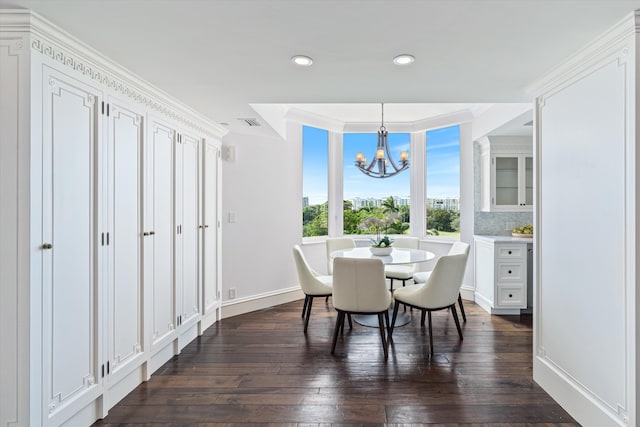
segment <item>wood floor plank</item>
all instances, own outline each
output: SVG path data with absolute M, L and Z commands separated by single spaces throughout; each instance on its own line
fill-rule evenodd
M 462 324 L 464 339 L 460 342 L 451 314 L 444 310 L 433 314 L 434 356 L 430 357 L 428 330 L 420 325 L 420 312 L 408 312 L 412 321 L 408 325 L 396 328 L 389 349 L 389 359 L 385 362 L 377 329 L 355 325 L 339 335 L 335 355 L 329 354 L 336 314 L 330 301 L 314 304 L 307 334 L 303 334 L 302 300 L 223 320 L 214 325 L 153 374 L 149 381 L 142 384 L 109 411 L 108 416 L 94 425 L 215 426 L 395 426 L 516 426 L 565 427 L 579 425 L 532 380 L 532 316 L 491 316 L 469 301 L 465 305 L 468 321 Z

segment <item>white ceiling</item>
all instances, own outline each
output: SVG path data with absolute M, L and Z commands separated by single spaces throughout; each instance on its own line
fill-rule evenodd
M 229 123 L 230 131 L 270 134 L 269 127 L 249 128 L 236 119 L 258 117 L 249 104 L 387 103 L 392 104 L 529 102 L 531 97 L 526 88 L 571 54 L 640 6 L 639 0 L 219 0 L 0 0 L 0 8 L 20 7 L 33 10 L 145 79 L 219 123 Z M 358 111 L 340 106 L 317 112 L 345 120 L 340 114 L 358 114 L 357 118 L 370 122 L 379 120 L 379 105 Z M 392 58 L 401 53 L 411 53 L 417 58 L 413 65 L 401 68 L 392 64 Z M 293 54 L 307 54 L 315 59 L 312 67 L 297 67 L 289 60 Z M 406 113 L 441 114 L 443 106 L 408 106 Z M 393 121 L 412 121 L 411 117 L 388 117 Z

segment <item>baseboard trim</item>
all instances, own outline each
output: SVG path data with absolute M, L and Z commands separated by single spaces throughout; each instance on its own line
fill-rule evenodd
M 466 300 L 473 301 L 475 301 L 475 291 L 473 287 L 468 287 L 464 285 L 460 288 L 460 293 L 462 298 Z
M 231 317 L 290 302 L 304 298 L 304 294 L 298 285 L 294 287 L 288 288 L 275 291 L 254 295 L 250 297 L 241 298 L 223 302 L 221 316 L 222 319 Z
M 625 418 L 625 414 L 616 414 L 592 396 L 579 385 L 574 383 L 573 380 L 557 370 L 540 356 L 535 356 L 533 363 L 533 379 L 537 383 L 559 404 L 575 419 L 582 425 L 604 426 L 626 426 L 628 422 Z

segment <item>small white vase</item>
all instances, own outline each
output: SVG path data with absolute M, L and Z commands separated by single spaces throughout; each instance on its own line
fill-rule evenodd
M 370 249 L 371 253 L 376 256 L 387 256 L 391 253 L 393 248 L 391 247 L 375 247 L 371 246 Z

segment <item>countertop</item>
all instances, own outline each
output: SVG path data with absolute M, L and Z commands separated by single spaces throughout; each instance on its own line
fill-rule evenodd
M 474 239 L 484 240 L 493 242 L 522 243 L 533 243 L 533 238 L 514 237 L 510 236 L 503 236 L 481 235 L 474 235 Z

